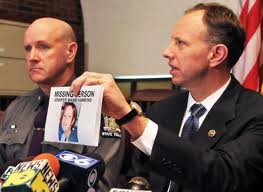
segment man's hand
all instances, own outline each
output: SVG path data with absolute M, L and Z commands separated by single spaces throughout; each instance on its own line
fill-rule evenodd
M 91 72 L 84 72 L 82 75 L 73 81 L 71 87 L 71 91 L 77 96 L 82 86 L 100 85 L 103 86 L 104 90 L 103 97 L 102 112 L 105 114 L 110 116 L 116 119 L 120 119 L 121 118 L 129 112 L 130 112 L 131 108 L 127 102 L 126 99 L 118 87 L 112 75 L 108 74 L 104 74 Z
M 112 117 L 116 119 L 120 119 L 121 118 L 131 111 L 131 106 L 127 103 L 126 99 L 118 87 L 112 75 L 108 74 L 104 74 L 91 72 L 84 72 L 81 76 L 74 80 L 71 86 L 71 91 L 77 96 L 82 86 L 100 85 L 104 87 L 102 110 L 103 113 Z M 141 136 L 147 124 L 148 120 L 146 117 L 139 116 L 134 118 L 131 122 L 129 122 L 123 126 L 131 135 L 134 140 Z

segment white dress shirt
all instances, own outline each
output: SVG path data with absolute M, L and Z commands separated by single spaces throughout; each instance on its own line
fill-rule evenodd
M 147 155 L 151 155 L 153 144 L 155 140 L 158 130 L 158 125 L 149 119 L 148 123 L 141 137 L 140 137 L 136 140 L 132 142 L 134 145 Z M 211 95 L 209 96 L 201 102 L 200 103 L 206 108 L 206 112 L 199 118 L 199 129 L 202 124 L 205 118 L 212 107 L 220 97 L 223 93 L 229 84 L 231 79 L 230 77 L 229 79 L 224 85 Z M 195 103 L 199 103 L 194 100 L 194 99 L 190 93 L 188 96 L 188 101 L 186 110 L 182 121 L 181 126 L 179 133 L 179 136 L 181 136 L 182 130 L 182 128 L 184 124 L 187 119 L 191 114 L 190 107 Z

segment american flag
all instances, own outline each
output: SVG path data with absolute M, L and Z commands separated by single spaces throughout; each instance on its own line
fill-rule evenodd
M 245 49 L 236 65 L 235 65 L 233 69 L 233 73 L 238 80 L 246 87 L 253 90 L 260 91 L 261 86 L 263 78 L 262 61 L 262 53 L 263 49 L 261 49 L 262 45 L 262 34 L 261 30 L 262 24 L 262 9 L 261 0 L 239 0 L 239 5 L 238 14 L 246 32 L 246 40 Z

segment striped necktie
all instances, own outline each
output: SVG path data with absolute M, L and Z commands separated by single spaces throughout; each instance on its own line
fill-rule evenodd
M 187 141 L 191 142 L 196 134 L 199 128 L 199 118 L 206 112 L 206 108 L 201 104 L 193 104 L 191 108 L 190 107 L 191 114 L 186 121 L 183 127 L 182 133 L 181 137 L 186 141 Z
M 192 142 L 193 139 L 197 132 L 199 128 L 199 118 L 206 112 L 206 108 L 201 104 L 193 104 L 191 108 L 190 107 L 191 114 L 186 121 L 183 127 L 182 133 L 181 136 L 183 140 L 190 142 Z M 171 192 L 175 189 L 176 185 L 177 184 L 173 181 L 171 181 L 170 180 L 169 185 L 167 192 Z

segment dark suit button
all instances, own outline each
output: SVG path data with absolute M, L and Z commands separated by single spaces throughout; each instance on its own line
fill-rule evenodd
M 183 173 L 182 172 L 182 169 L 174 166 L 173 169 L 173 170 L 179 174 Z
M 171 165 L 171 161 L 167 161 L 166 163 L 167 165 Z
M 172 167 L 172 165 L 171 161 L 167 161 L 166 163 L 165 161 L 165 167 L 169 169 L 173 168 Z
M 182 170 L 179 168 L 178 167 L 177 172 L 178 174 L 182 174 Z
M 164 156 L 161 161 L 161 163 L 162 167 L 166 167 L 167 162 L 165 161 L 167 160 Z
M 167 169 L 172 169 L 172 167 L 173 167 L 171 163 L 170 164 L 169 163 L 167 167 L 169 168 Z

